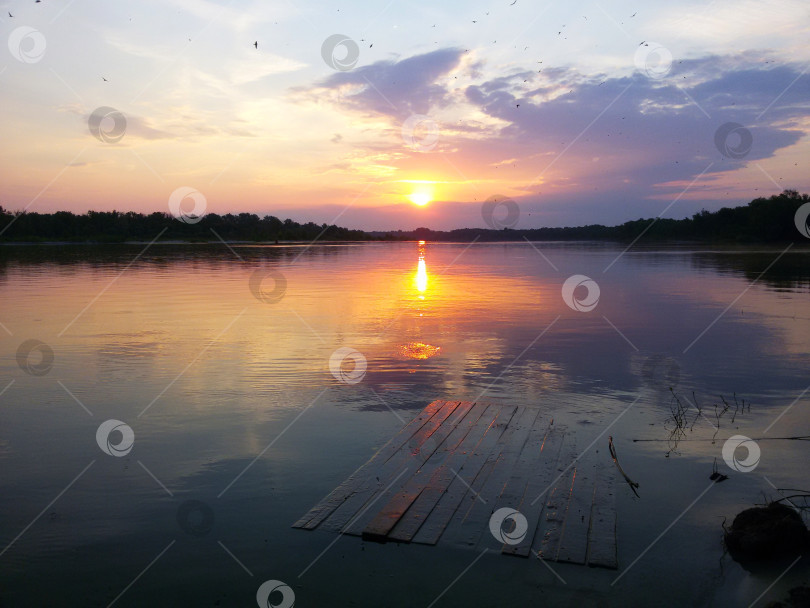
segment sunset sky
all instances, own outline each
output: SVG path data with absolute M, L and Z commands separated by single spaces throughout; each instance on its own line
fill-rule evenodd
M 171 193 L 184 186 L 202 193 L 207 213 L 248 212 L 367 229 L 484 227 L 481 204 L 493 195 L 513 198 L 520 209 L 517 228 L 623 222 L 640 217 L 684 217 L 702 209 L 741 204 L 791 188 L 810 192 L 810 44 L 810 5 L 803 1 L 720 0 L 693 2 L 532 2 L 528 0 L 421 2 L 359 2 L 162 0 L 131 3 L 92 1 L 3 2 L 0 89 L 4 117 L 0 125 L 0 205 L 10 210 L 104 210 L 168 211 Z M 125 129 L 108 110 L 93 136 L 91 114 L 105 106 L 125 117 Z M 327 42 L 336 34 L 346 40 L 331 52 Z

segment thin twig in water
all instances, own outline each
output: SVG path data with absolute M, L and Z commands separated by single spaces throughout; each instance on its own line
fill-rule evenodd
M 702 415 L 702 409 L 698 402 L 695 391 L 693 391 L 693 398 L 695 405 L 697 409 L 697 412 L 690 428 L 690 432 L 694 430 L 694 425 L 699 417 Z
M 609 436 L 609 450 L 615 464 L 618 470 L 628 484 L 635 495 L 640 498 L 639 494 L 636 490 L 639 486 L 639 484 L 631 480 L 623 470 L 621 466 L 618 461 L 615 449 L 613 442 L 612 436 Z
M 675 424 L 672 429 L 668 440 L 669 444 L 669 449 L 666 454 L 666 457 L 669 457 L 670 453 L 677 450 L 678 443 L 687 436 L 684 430 L 686 426 L 686 409 L 671 386 L 670 391 L 672 395 L 670 402 L 670 408 L 671 416 L 665 422 L 671 422 Z

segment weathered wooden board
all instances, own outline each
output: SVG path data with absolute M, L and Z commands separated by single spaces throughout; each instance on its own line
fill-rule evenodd
M 400 449 L 377 467 L 370 470 L 358 489 L 337 507 L 330 517 L 322 524 L 328 529 L 340 531 L 359 514 L 365 512 L 364 508 L 374 500 L 374 495 L 383 490 L 396 480 L 401 480 L 417 469 L 423 461 L 425 452 L 430 450 L 423 450 L 423 445 L 432 437 L 434 446 L 437 439 L 434 434 L 439 433 L 440 437 L 445 436 L 450 432 L 452 426 L 444 424 L 461 402 L 447 402 L 444 406 L 438 411 L 408 439 Z
M 525 557 L 529 555 L 545 503 L 545 495 L 557 474 L 556 465 L 567 429 L 552 424 L 545 436 L 539 458 L 535 465 L 535 469 L 529 478 L 523 499 L 517 509 L 526 517 L 529 531 L 524 539 L 519 543 L 504 546 L 502 553 Z
M 598 478 L 595 484 L 591 513 L 588 540 L 588 566 L 618 569 L 616 525 L 617 521 L 615 503 L 615 479 L 612 469 Z
M 442 495 L 446 492 L 452 480 L 453 471 L 461 468 L 468 456 L 482 440 L 486 432 L 495 420 L 500 408 L 477 403 L 476 407 L 482 407 L 482 415 L 475 420 L 474 424 L 464 438 L 444 460 L 440 465 L 429 470 L 430 477 L 424 485 L 421 492 L 407 511 L 398 520 L 388 534 L 389 539 L 401 542 L 411 542 L 419 529 L 426 520 L 427 516 L 433 511 Z M 473 416 L 472 411 L 468 418 Z
M 512 423 L 502 437 L 503 441 L 497 460 L 492 468 L 486 481 L 481 489 L 479 494 L 488 502 L 478 501 L 473 501 L 471 507 L 460 524 L 459 529 L 453 531 L 447 541 L 469 546 L 477 545 L 483 534 L 489 534 L 489 522 L 494 510 L 493 505 L 502 492 L 508 480 L 511 470 L 523 448 L 535 419 L 539 414 L 539 410 L 535 408 L 524 408 L 519 414 L 518 419 Z M 487 540 L 495 540 L 490 535 Z
M 587 546 L 592 500 L 593 495 L 592 490 L 593 485 L 589 476 L 590 472 L 588 466 L 579 464 L 574 469 L 570 498 L 557 554 L 557 561 L 566 563 L 585 564 L 587 557 Z
M 528 557 L 531 552 L 542 559 L 617 569 L 615 481 L 612 469 L 578 453 L 574 434 L 545 417 L 540 408 L 455 401 L 434 401 L 397 433 L 381 450 L 292 526 L 306 530 L 323 529 L 361 536 L 366 540 L 495 547 L 500 543 L 503 554 Z M 491 515 L 502 508 L 512 509 L 526 518 L 527 531 L 518 539 L 490 532 Z
M 470 431 L 486 408 L 486 404 L 474 404 L 467 402 L 460 405 L 458 409 L 463 410 L 466 415 L 463 419 L 456 417 L 458 422 L 443 442 L 429 457 L 400 489 L 368 523 L 361 518 L 353 525 L 359 526 L 354 531 L 347 527 L 347 533 L 352 533 L 359 529 L 362 533 L 363 538 L 369 540 L 385 540 L 393 528 L 425 488 L 433 473 L 458 446 Z
M 486 432 L 482 440 L 467 457 L 463 464 L 459 468 L 447 467 L 446 472 L 452 474 L 449 484 L 422 526 L 414 537 L 414 542 L 435 545 L 457 511 L 465 512 L 472 501 L 484 501 L 477 493 L 476 485 L 479 489 L 483 482 L 476 484 L 481 470 L 501 436 L 517 411 L 518 407 L 489 406 L 497 409 L 497 416 Z
M 399 450 L 430 419 L 441 409 L 447 407 L 447 401 L 437 400 L 430 404 L 417 416 L 407 424 L 384 446 L 369 460 L 318 504 L 292 526 L 297 528 L 314 529 L 351 495 L 365 481 L 371 476 L 373 470 L 385 462 Z

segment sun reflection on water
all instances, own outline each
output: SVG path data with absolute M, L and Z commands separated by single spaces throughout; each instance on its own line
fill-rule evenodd
M 431 345 L 420 342 L 410 342 L 400 346 L 399 351 L 400 356 L 408 359 L 423 360 L 428 359 L 436 355 L 441 351 L 441 347 Z
M 426 292 L 428 284 L 428 278 L 425 259 L 425 241 L 419 241 L 418 246 L 418 260 L 417 271 L 415 279 L 417 290 L 420 294 L 424 294 Z M 420 295 L 420 299 L 425 296 Z

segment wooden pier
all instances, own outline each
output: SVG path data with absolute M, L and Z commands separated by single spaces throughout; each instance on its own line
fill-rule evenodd
M 527 557 L 531 554 L 546 560 L 617 569 L 614 469 L 607 450 L 576 445 L 575 435 L 546 417 L 538 407 L 435 400 L 376 453 L 372 458 L 292 526 L 306 530 L 323 529 L 376 541 L 456 546 L 500 548 L 502 554 Z M 490 518 L 501 508 L 513 509 L 526 518 L 527 534 L 500 542 L 490 530 Z M 502 530 L 510 533 L 508 520 Z

